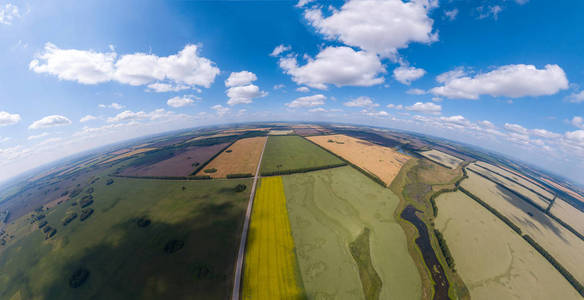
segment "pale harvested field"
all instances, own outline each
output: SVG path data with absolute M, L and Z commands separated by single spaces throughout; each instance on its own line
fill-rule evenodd
M 476 164 L 482 167 L 490 170 L 503 176 L 510 178 L 515 181 L 524 186 L 542 195 L 549 200 L 553 199 L 554 195 L 540 186 L 527 179 L 523 176 L 518 175 L 517 173 L 508 171 L 504 169 L 481 161 L 477 161 Z
M 541 179 L 558 189 L 563 191 L 575 198 L 583 202 L 584 202 L 584 196 L 581 195 L 577 193 L 572 190 L 554 182 L 544 178 Z
M 421 155 L 433 161 L 453 169 L 457 168 L 463 161 L 463 160 L 443 152 L 436 150 L 432 150 L 420 152 Z
M 236 129 L 224 130 L 223 133 L 237 133 L 253 131 L 267 131 L 271 129 L 270 127 L 261 128 L 250 128 Z
M 515 232 L 494 215 L 463 193 L 459 192 L 441 194 L 436 200 L 439 213 L 436 219 L 436 227 L 443 235 L 456 263 L 456 269 L 469 289 L 471 299 L 580 299 L 579 294 L 559 272 L 542 256 Z
M 377 145 L 369 142 L 344 135 L 328 135 L 324 136 L 318 136 L 306 137 L 310 140 L 342 157 L 347 160 L 365 170 L 375 175 L 388 185 L 392 182 L 399 172 L 401 168 L 409 159 L 409 157 L 390 148 Z
M 213 178 L 224 178 L 229 174 L 240 174 L 249 173 L 255 176 L 255 171 L 256 171 L 262 149 L 268 137 L 255 137 L 251 138 L 241 139 L 237 141 L 208 164 L 204 169 L 210 169 L 214 168 L 218 171 L 214 173 L 204 173 L 204 170 L 199 171 L 197 175 L 209 175 Z M 230 150 L 232 152 L 226 152 Z
M 118 155 L 102 162 L 99 164 L 103 164 L 108 163 L 114 161 L 132 156 L 138 154 L 146 152 L 157 149 L 158 148 L 140 148 L 142 149 L 137 149 L 129 152 L 123 153 L 125 154 Z
M 574 207 L 560 198 L 557 198 L 550 211 L 553 215 L 557 217 L 575 229 L 575 230 L 584 235 L 584 212 Z
M 286 135 L 291 134 L 295 131 L 291 130 L 270 130 L 268 134 L 271 135 Z
M 584 282 L 584 242 L 551 218 L 529 204 L 525 201 L 502 189 L 493 182 L 482 177 L 472 172 L 468 172 L 469 178 L 462 181 L 461 186 L 469 191 L 508 218 L 521 229 L 523 233 L 530 236 L 545 249 L 562 265 L 580 282 Z
M 492 181 L 499 183 L 508 188 L 520 194 L 534 202 L 535 204 L 544 209 L 549 205 L 549 200 L 546 198 L 539 195 L 524 187 L 495 173 L 477 166 L 473 163 L 466 168 L 472 171 L 488 177 Z
M 200 136 L 196 137 L 186 141 L 184 142 L 187 143 L 202 140 L 206 139 L 222 137 L 228 136 L 237 135 L 237 133 L 217 133 L 219 134 Z

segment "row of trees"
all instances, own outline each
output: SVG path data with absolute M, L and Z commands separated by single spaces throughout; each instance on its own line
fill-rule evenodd
M 284 170 L 269 171 L 265 171 L 260 174 L 263 176 L 268 176 L 285 175 L 297 173 L 304 173 L 312 171 L 322 170 L 327 169 L 344 166 L 347 164 L 345 163 L 337 163 L 339 164 L 326 165 L 324 166 L 310 167 L 294 169 Z

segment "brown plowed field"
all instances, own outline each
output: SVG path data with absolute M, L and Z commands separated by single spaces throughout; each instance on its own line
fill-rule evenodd
M 369 142 L 344 135 L 328 135 L 324 136 L 315 136 L 306 138 L 316 143 L 322 147 L 340 156 L 363 169 L 375 175 L 388 185 L 392 182 L 399 172 L 401 168 L 409 159 L 409 157 L 390 148 L 377 145 Z
M 198 175 L 209 175 L 214 178 L 224 178 L 229 174 L 244 174 L 248 173 L 255 175 L 261 152 L 266 141 L 267 137 L 255 137 L 238 140 L 234 144 L 224 151 L 206 166 L 204 169 L 215 169 L 218 171 L 214 173 L 204 173 L 204 170 L 199 171 Z
M 203 164 L 206 162 L 218 152 L 222 149 L 226 147 L 229 143 L 222 143 L 210 146 L 194 146 L 186 148 L 185 151 L 176 154 L 170 158 L 150 165 L 133 167 L 129 167 L 120 172 L 120 175 L 129 176 L 189 176 L 197 167 L 196 163 Z

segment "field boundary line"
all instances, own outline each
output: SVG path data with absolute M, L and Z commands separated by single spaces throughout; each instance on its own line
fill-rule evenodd
M 242 273 L 244 261 L 245 251 L 250 221 L 253 204 L 258 177 L 260 176 L 260 169 L 263 156 L 268 139 L 266 138 L 260 157 L 254 178 L 246 212 L 244 222 L 237 258 L 236 265 L 234 282 L 231 300 L 239 300 L 240 297 Z

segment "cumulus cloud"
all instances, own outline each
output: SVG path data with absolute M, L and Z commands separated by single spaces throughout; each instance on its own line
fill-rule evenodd
M 311 107 L 323 105 L 325 100 L 326 100 L 326 96 L 325 96 L 321 94 L 316 94 L 316 95 L 300 97 L 290 102 L 285 104 L 286 106 L 290 108 Z
M 286 86 L 283 84 L 277 84 L 273 86 L 274 91 L 275 90 L 278 90 L 283 88 Z
M 232 106 L 238 104 L 247 104 L 252 103 L 252 99 L 266 96 L 268 94 L 265 92 L 260 90 L 258 86 L 251 84 L 249 85 L 232 87 L 228 89 L 226 93 L 229 98 L 227 104 Z
M 579 116 L 574 116 L 571 121 L 570 123 L 574 126 L 581 129 L 584 129 L 584 118 L 583 118 Z
M 228 78 L 225 82 L 225 86 L 228 87 L 241 86 L 250 84 L 252 82 L 257 80 L 257 76 L 253 73 L 248 71 L 242 71 L 240 72 L 232 72 Z
M 9 25 L 11 25 L 13 20 L 21 17 L 18 6 L 15 5 L 10 3 L 8 3 L 3 6 L 0 6 L 0 24 Z
M 308 92 L 311 90 L 307 87 L 303 87 L 305 86 L 301 87 L 298 87 L 296 90 L 296 91 L 301 92 Z
M 566 97 L 566 100 L 573 103 L 580 103 L 584 102 L 584 90 L 577 93 L 573 93 Z
M 498 19 L 498 14 L 503 10 L 501 6 L 497 5 L 492 5 L 494 6 L 479 6 L 477 9 L 479 16 L 478 18 L 481 19 L 492 17 L 496 20 Z
M 83 117 L 80 120 L 81 123 L 89 122 L 90 121 L 95 120 L 98 118 L 92 115 L 87 115 Z
M 388 115 L 390 114 L 385 111 L 379 111 L 367 109 L 364 109 L 360 112 L 363 114 L 372 117 L 385 117 L 390 116 Z
M 433 88 L 429 91 L 435 95 L 449 98 L 466 99 L 477 99 L 482 95 L 489 95 L 493 97 L 502 97 L 516 98 L 528 96 L 541 96 L 554 94 L 561 90 L 568 88 L 568 81 L 564 72 L 558 65 L 546 65 L 544 69 L 538 69 L 532 65 L 526 65 L 520 64 L 516 65 L 507 65 L 499 67 L 492 71 L 472 76 L 460 68 L 443 74 L 437 77 L 437 81 L 444 85 Z
M 406 48 L 411 42 L 432 43 L 438 39 L 438 35 L 432 31 L 433 20 L 428 17 L 428 11 L 436 5 L 437 1 L 417 0 L 405 2 L 398 0 L 349 0 L 338 10 L 334 9 L 331 16 L 324 17 L 320 8 L 314 8 L 306 10 L 304 16 L 316 29 L 328 39 L 333 40 L 337 39 L 347 45 L 358 47 L 364 50 L 386 57 L 390 57 L 396 54 L 398 48 Z
M 344 103 L 345 106 L 350 107 L 375 107 L 379 106 L 379 104 L 372 102 L 374 101 L 370 98 L 365 96 L 362 96 L 352 100 Z
M 43 118 L 39 120 L 33 122 L 29 127 L 29 129 L 35 129 L 48 128 L 52 127 L 68 125 L 72 123 L 69 119 L 63 116 L 59 115 L 51 115 Z
M 172 117 L 177 115 L 173 113 L 160 108 L 148 113 L 141 111 L 135 112 L 128 110 L 122 112 L 113 117 L 108 118 L 107 121 L 109 123 L 115 123 L 133 121 L 145 120 L 149 120 L 153 121 Z
M 444 11 L 444 13 L 445 17 L 449 19 L 451 21 L 453 21 L 456 17 L 458 15 L 459 11 L 457 8 L 453 8 L 455 9 L 449 10 Z
M 148 85 L 148 91 L 159 92 L 157 93 L 172 92 L 176 92 L 186 90 L 191 88 L 190 86 L 180 84 L 176 85 L 165 83 L 156 82 Z M 201 90 L 197 88 L 192 88 L 199 92 L 201 92 Z
M 404 108 L 404 106 L 400 104 L 399 105 L 391 104 L 387 104 L 386 107 L 389 108 L 399 110 L 403 110 Z
M 294 6 L 298 7 L 302 7 L 309 3 L 313 2 L 315 0 L 299 0 L 297 4 Z
M 127 54 L 116 60 L 117 55 L 112 46 L 110 52 L 104 53 L 88 50 L 62 49 L 51 43 L 47 43 L 43 52 L 30 62 L 29 69 L 37 73 L 45 73 L 54 75 L 63 80 L 76 81 L 83 84 L 96 84 L 110 81 L 114 81 L 135 86 L 150 84 L 162 81 L 167 81 L 175 87 L 185 85 L 191 87 L 200 86 L 208 88 L 220 72 L 213 61 L 198 55 L 198 45 L 187 45 L 177 54 L 162 57 L 152 54 L 141 53 Z M 154 90 L 159 86 L 154 85 L 150 88 Z M 169 87 L 161 87 L 162 90 Z
M 49 134 L 48 132 L 44 132 L 38 135 L 32 135 L 27 138 L 29 140 L 33 140 L 42 138 L 48 136 Z
M 426 74 L 426 72 L 424 69 L 412 67 L 405 66 L 401 66 L 393 70 L 393 77 L 398 81 L 403 84 L 408 85 L 410 85 L 412 81 L 414 81 L 420 78 Z
M 200 100 L 200 98 L 196 96 L 192 95 L 184 95 L 180 97 L 178 96 L 174 97 L 167 100 L 167 105 L 176 108 L 183 107 L 194 103 L 196 99 L 197 100 Z
M 309 112 L 313 113 L 326 112 L 328 111 L 322 107 L 316 107 L 318 108 L 309 109 Z
M 222 105 L 217 104 L 217 105 L 212 106 L 211 109 L 215 110 L 218 116 L 221 117 L 223 116 L 231 110 L 227 107 L 223 107 Z
M 276 57 L 283 53 L 291 50 L 291 48 L 290 46 L 286 46 L 282 44 L 278 46 L 274 48 L 274 49 L 270 54 L 270 56 Z
M 293 81 L 300 85 L 306 85 L 313 88 L 322 89 L 326 89 L 328 84 L 332 84 L 338 87 L 345 86 L 370 86 L 383 83 L 384 79 L 380 74 L 386 72 L 378 57 L 374 54 L 363 51 L 356 51 L 349 47 L 331 47 L 324 48 L 314 59 L 309 58 L 305 65 L 299 66 L 296 56 L 284 57 L 280 59 L 279 64 L 286 74 L 291 75 Z
M 410 106 L 406 106 L 405 109 L 411 111 L 423 113 L 428 114 L 440 114 L 442 109 L 441 105 L 438 105 L 431 102 L 424 103 L 422 102 L 416 102 L 416 103 Z
M 426 94 L 426 91 L 422 89 L 414 88 L 415 89 L 410 89 L 406 91 L 407 94 L 414 95 L 422 95 Z
M 114 109 L 119 110 L 123 108 L 124 108 L 124 106 L 118 103 L 114 102 L 110 104 L 99 104 L 98 107 L 101 108 L 110 108 Z
M 21 118 L 19 114 L 12 114 L 5 111 L 0 111 L 0 127 L 10 125 L 16 124 L 16 123 L 20 122 Z

